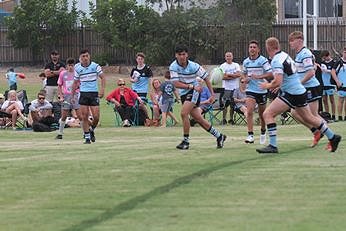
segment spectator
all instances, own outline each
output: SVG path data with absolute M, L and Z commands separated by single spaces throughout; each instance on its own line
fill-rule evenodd
M 25 121 L 28 119 L 23 115 L 22 110 L 24 110 L 24 108 L 22 102 L 18 100 L 16 91 L 14 90 L 10 90 L 8 93 L 8 99 L 2 104 L 1 109 L 2 110 L 7 113 L 12 115 L 11 116 L 12 122 L 12 127 L 14 131 L 16 128 L 17 119 L 20 118 L 21 118 Z
M 227 61 L 220 65 L 220 67 L 223 71 L 224 75 L 222 83 L 222 87 L 224 88 L 224 93 L 223 98 L 224 104 L 223 117 L 222 124 L 227 124 L 227 108 L 230 107 L 230 118 L 228 122 L 230 124 L 234 124 L 233 115 L 234 114 L 233 109 L 234 104 L 233 99 L 233 93 L 235 89 L 239 87 L 239 79 L 241 76 L 241 71 L 240 67 L 238 63 L 233 62 L 233 56 L 232 52 L 226 52 L 225 55 L 225 61 Z
M 1 107 L 5 101 L 5 98 L 3 94 L 1 92 L 0 95 L 0 109 Z
M 54 123 L 54 118 L 52 115 L 52 109 L 53 107 L 51 103 L 46 100 L 45 95 L 43 91 L 40 91 L 37 95 L 37 99 L 33 100 L 29 108 L 30 114 L 32 121 L 32 126 L 34 131 L 43 132 L 49 131 L 53 130 L 49 127 Z
M 174 98 L 173 94 L 174 94 L 178 103 L 180 100 L 179 95 L 177 90 L 174 85 L 170 80 L 170 72 L 166 70 L 165 77 L 165 82 L 162 83 L 160 87 L 162 93 L 161 98 L 160 107 L 162 114 L 161 127 L 166 127 L 167 115 L 171 117 L 174 121 L 174 125 L 178 123 L 177 119 L 172 112 L 173 102 L 174 104 Z
M 44 72 L 43 72 L 39 74 L 40 79 L 41 77 L 42 83 L 42 89 L 45 89 L 46 88 L 47 80 L 47 79 Z
M 159 126 L 160 122 L 160 115 L 161 113 L 159 104 L 162 93 L 160 88 L 161 84 L 160 80 L 158 79 L 153 79 L 152 84 L 152 91 L 150 94 L 150 98 L 152 102 L 153 116 L 152 126 Z
M 240 110 L 244 115 L 246 119 L 247 117 L 246 98 L 246 83 L 244 79 L 241 79 L 239 88 L 235 89 L 233 96 L 235 104 L 235 109 L 238 110 Z
M 106 100 L 114 104 L 115 107 L 117 111 L 118 111 L 123 122 L 123 126 L 126 127 L 130 127 L 131 125 L 130 121 L 132 121 L 133 115 L 133 108 L 135 105 L 136 100 L 138 100 L 140 104 L 143 104 L 143 102 L 136 92 L 135 92 L 130 88 L 125 86 L 125 80 L 120 78 L 117 82 L 118 88 L 117 88 L 110 93 L 106 98 Z
M 60 72 L 65 69 L 65 64 L 59 60 L 59 55 L 58 51 L 54 50 L 50 53 L 50 57 L 51 61 L 45 65 L 45 68 L 44 73 L 46 78 L 47 78 L 46 82 L 46 86 L 45 89 L 47 93 L 46 96 L 46 100 L 47 98 L 48 102 L 53 102 L 55 98 L 56 102 L 57 101 L 58 91 L 58 86 L 57 82 L 59 77 Z
M 136 92 L 146 103 L 147 101 L 147 94 L 149 90 L 149 81 L 150 79 L 150 84 L 152 84 L 152 80 L 153 74 L 151 69 L 150 66 L 146 65 L 145 62 L 145 57 L 144 53 L 140 52 L 136 54 L 136 61 L 137 65 L 131 70 L 130 77 L 130 81 L 132 84 L 132 90 Z M 148 119 L 149 118 L 147 110 L 144 104 L 143 104 L 139 106 L 141 107 L 141 108 L 145 113 L 146 119 Z

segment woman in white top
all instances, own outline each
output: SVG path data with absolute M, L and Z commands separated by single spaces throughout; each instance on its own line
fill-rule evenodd
M 21 101 L 18 100 L 17 96 L 17 92 L 14 90 L 10 90 L 8 93 L 8 99 L 2 104 L 1 109 L 2 110 L 9 114 L 11 114 L 12 124 L 13 129 L 15 130 L 16 128 L 17 119 L 20 118 L 21 118 L 25 121 L 28 119 L 22 114 L 22 110 L 24 110 L 24 107 Z

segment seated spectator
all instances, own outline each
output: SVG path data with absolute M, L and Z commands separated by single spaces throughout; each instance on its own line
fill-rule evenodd
M 198 109 L 203 116 L 209 109 L 213 103 L 212 100 L 212 96 L 207 86 L 204 85 L 200 94 L 200 104 L 198 108 Z M 197 80 L 200 86 L 204 84 L 204 80 L 198 77 Z M 194 119 L 190 119 L 190 125 L 193 126 L 197 123 L 196 122 Z
M 5 101 L 5 98 L 3 94 L 1 92 L 0 95 L 0 110 L 2 106 Z
M 247 110 L 245 102 L 246 100 L 246 82 L 242 79 L 241 78 L 239 88 L 235 89 L 233 96 L 235 104 L 235 110 L 240 110 L 247 118 Z
M 118 111 L 123 122 L 123 126 L 126 127 L 130 127 L 131 125 L 130 121 L 132 121 L 133 117 L 133 108 L 135 105 L 136 100 L 138 100 L 141 105 L 143 102 L 141 98 L 130 88 L 125 86 L 125 80 L 120 78 L 117 82 L 118 88 L 117 88 L 110 93 L 106 98 L 106 100 L 114 104 L 115 107 L 117 111 Z
M 5 101 L 4 102 L 1 107 L 1 110 L 9 114 L 11 114 L 12 122 L 12 127 L 15 131 L 16 127 L 17 119 L 20 118 L 21 118 L 25 121 L 28 119 L 23 115 L 22 111 L 24 110 L 24 107 L 21 101 L 18 100 L 17 96 L 17 92 L 14 90 L 10 90 L 8 93 L 8 99 Z
M 162 92 L 160 104 L 160 109 L 162 113 L 162 116 L 161 127 L 166 127 L 166 125 L 167 115 L 171 117 L 174 121 L 174 125 L 178 123 L 177 119 L 172 112 L 172 109 L 174 101 L 174 94 L 178 103 L 179 101 L 179 95 L 177 90 L 174 85 L 170 80 L 170 72 L 166 70 L 165 77 L 165 82 L 162 83 L 160 87 L 161 92 Z
M 201 93 L 200 94 L 200 103 L 199 107 L 200 109 L 202 114 L 204 114 L 207 110 L 208 112 L 209 107 L 211 106 L 213 102 L 212 101 L 211 94 L 207 86 L 204 85 Z M 197 78 L 197 82 L 198 81 L 200 85 L 202 85 L 204 84 L 204 80 L 200 78 Z
M 53 105 L 46 100 L 45 97 L 44 91 L 40 91 L 37 95 L 37 99 L 33 100 L 29 108 L 30 114 L 32 121 L 32 126 L 34 131 L 42 132 L 51 131 L 53 131 L 52 130 L 50 126 L 55 122 L 53 117 L 52 112 Z
M 153 116 L 152 126 L 159 126 L 160 122 L 160 115 L 161 113 L 159 104 L 162 93 L 160 88 L 161 84 L 160 80 L 155 78 L 152 82 L 152 90 L 150 93 L 150 98 L 152 102 Z

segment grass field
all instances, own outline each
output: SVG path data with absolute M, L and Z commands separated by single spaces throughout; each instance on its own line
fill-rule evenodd
M 343 140 L 335 154 L 324 150 L 327 141 L 324 137 L 316 148 L 308 148 L 312 138 L 309 131 L 300 125 L 279 126 L 279 154 L 261 156 L 254 151 L 260 144 L 246 145 L 243 141 L 246 135 L 246 128 L 242 126 L 223 126 L 217 127 L 228 136 L 224 149 L 216 149 L 216 140 L 197 126 L 191 130 L 191 150 L 181 151 L 174 148 L 181 140 L 181 127 L 157 128 L 136 127 L 126 128 L 112 127 L 112 111 L 103 103 L 101 127 L 96 130 L 97 143 L 84 146 L 80 129 L 66 129 L 64 140 L 54 140 L 56 133 L 36 133 L 29 131 L 0 130 L 0 230 L 51 231 L 107 230 L 132 231 L 161 231 L 278 230 L 282 231 L 289 230 L 345 230 L 346 224 L 346 149 Z M 329 124 L 338 133 L 346 139 L 345 122 Z M 29 95 L 35 95 L 36 83 L 28 82 L 24 87 L 29 90 Z M 254 132 L 259 135 L 259 127 Z

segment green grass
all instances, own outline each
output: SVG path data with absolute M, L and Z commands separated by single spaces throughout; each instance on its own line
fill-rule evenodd
M 247 145 L 243 143 L 246 133 L 246 128 L 242 126 L 234 126 L 218 127 L 229 136 L 223 150 L 217 150 L 214 138 L 198 127 L 191 129 L 191 149 L 187 151 L 176 150 L 175 145 L 181 140 L 181 127 L 173 127 L 164 129 L 139 127 L 126 128 L 102 127 L 97 129 L 97 142 L 90 145 L 82 145 L 81 129 L 66 129 L 64 140 L 54 140 L 55 133 L 35 133 L 28 131 L 1 131 L 0 150 L 0 230 L 118 230 L 125 231 L 160 230 L 164 231 L 223 230 L 344 230 L 346 210 L 346 186 L 345 182 L 346 168 L 345 148 L 342 142 L 336 153 L 330 153 L 324 150 L 325 139 L 314 149 L 309 148 L 311 137 L 310 133 L 300 125 L 279 126 L 280 154 L 271 156 L 260 156 L 254 151 L 259 145 Z M 332 128 L 345 137 L 344 123 L 331 124 Z
M 96 129 L 97 142 L 90 145 L 83 145 L 81 129 L 65 129 L 64 140 L 54 140 L 56 133 L 36 133 L 29 131 L 0 130 L 0 230 L 49 231 L 107 230 L 134 231 L 166 231 L 273 230 L 278 231 L 295 230 L 344 230 L 346 212 L 346 162 L 344 140 L 335 154 L 324 150 L 327 140 L 323 139 L 315 149 L 308 148 L 312 137 L 308 130 L 299 125 L 278 126 L 280 155 L 259 156 L 255 151 L 259 144 L 247 145 L 243 142 L 246 136 L 246 128 L 242 126 L 223 126 L 218 128 L 228 136 L 224 149 L 217 151 L 215 139 L 199 127 L 191 128 L 191 149 L 187 151 L 176 150 L 175 146 L 181 141 L 182 127 L 156 128 L 134 127 L 129 128 L 113 127 L 113 113 L 103 100 L 101 106 L 101 127 Z M 40 87 L 39 81 L 20 83 L 19 89 L 27 89 L 30 101 L 34 98 Z M 345 122 L 340 122 L 329 125 L 346 139 Z M 114 79 L 109 79 L 106 93 L 114 87 Z M 0 87 L 1 93 L 6 87 L 4 80 L 0 78 Z M 258 137 L 259 129 L 257 125 L 255 132 Z

